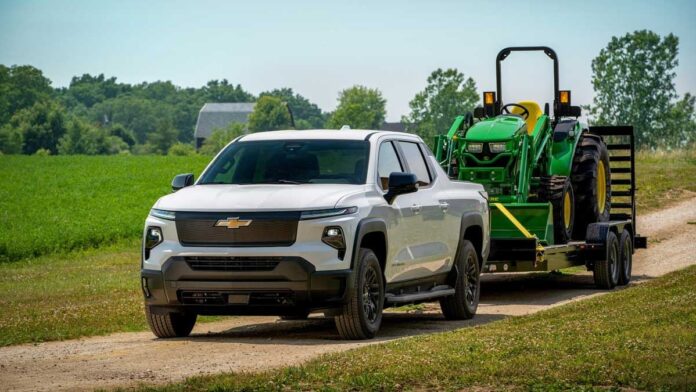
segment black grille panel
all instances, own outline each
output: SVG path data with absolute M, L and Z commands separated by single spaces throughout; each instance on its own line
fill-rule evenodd
M 264 257 L 222 257 L 208 256 L 204 257 L 199 256 L 195 257 L 185 257 L 184 259 L 191 269 L 197 271 L 271 271 L 275 269 L 278 264 L 282 261 L 282 258 Z
M 187 305 L 237 305 L 268 306 L 292 306 L 297 302 L 294 293 L 290 291 L 262 292 L 243 292 L 215 291 L 180 291 L 178 294 L 181 303 Z M 240 297 L 247 297 L 247 303 L 230 303 L 230 296 L 233 295 Z
M 176 226 L 180 243 L 185 246 L 290 246 L 295 242 L 300 212 L 268 212 L 258 213 L 226 212 L 220 213 L 176 212 Z M 224 226 L 215 226 L 219 222 L 229 218 L 237 218 L 241 221 L 251 221 L 250 225 L 232 229 Z

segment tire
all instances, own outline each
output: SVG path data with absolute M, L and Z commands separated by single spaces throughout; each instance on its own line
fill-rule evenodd
M 280 318 L 282 320 L 289 321 L 302 320 L 306 320 L 308 317 L 310 313 L 309 311 L 305 311 L 300 313 L 288 315 L 281 315 Z
M 555 176 L 540 177 L 540 184 L 537 199 L 542 202 L 551 202 L 553 209 L 554 244 L 562 244 L 566 243 L 572 238 L 575 215 L 575 199 L 572 184 L 569 177 Z
M 601 289 L 612 289 L 617 285 L 619 280 L 620 260 L 620 252 L 618 239 L 615 233 L 611 231 L 607 233 L 606 242 L 606 254 L 604 259 L 602 260 L 595 261 L 593 272 L 594 280 L 597 287 Z
M 480 271 L 478 255 L 472 243 L 467 240 L 463 240 L 457 258 L 453 271 L 456 275 L 454 277 L 455 294 L 441 299 L 440 304 L 442 312 L 445 318 L 449 320 L 457 320 L 470 319 L 475 316 L 479 302 L 480 294 Z
M 609 156 L 606 145 L 600 137 L 595 135 L 584 133 L 581 137 L 577 145 L 572 165 L 571 176 L 575 200 L 575 212 L 574 229 L 572 237 L 580 240 L 585 239 L 587 226 L 592 223 L 608 221 L 610 219 L 611 195 Z
M 632 267 L 632 257 L 633 251 L 632 236 L 628 230 L 624 230 L 621 235 L 619 240 L 620 260 L 618 285 L 622 286 L 627 284 L 631 281 Z
M 361 248 L 359 252 L 355 270 L 351 277 L 351 281 L 349 285 L 348 302 L 343 306 L 338 315 L 334 318 L 337 329 L 341 338 L 348 340 L 372 339 L 380 328 L 385 295 L 385 290 L 382 270 L 378 259 L 373 251 L 369 249 Z
M 172 312 L 160 314 L 152 313 L 149 306 L 145 306 L 145 313 L 150 328 L 154 335 L 160 338 L 164 338 L 185 337 L 189 335 L 193 328 L 197 318 L 197 314 L 187 313 L 178 313 Z

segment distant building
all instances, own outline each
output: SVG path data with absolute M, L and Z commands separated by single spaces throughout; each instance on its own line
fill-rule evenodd
M 221 128 L 225 128 L 232 123 L 240 123 L 247 124 L 249 115 L 253 110 L 255 103 L 206 103 L 200 111 L 198 117 L 194 134 L 196 142 L 196 147 L 199 148 L 203 143 L 212 133 L 216 129 Z
M 387 131 L 402 132 L 407 132 L 407 128 L 409 124 L 401 122 L 384 122 L 381 128 L 381 130 Z

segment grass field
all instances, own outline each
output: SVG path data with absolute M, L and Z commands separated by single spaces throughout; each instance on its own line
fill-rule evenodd
M 142 156 L 53 156 L 47 157 L 25 156 L 0 156 L 0 174 L 3 179 L 0 190 L 0 262 L 15 260 L 77 249 L 84 249 L 140 237 L 145 216 L 156 199 L 170 191 L 170 182 L 174 175 L 186 172 L 200 173 L 211 157 L 204 156 L 178 157 Z M 685 196 L 687 191 L 696 192 L 696 152 L 686 152 L 649 154 L 641 153 L 638 157 L 638 209 L 643 212 L 664 206 Z
M 156 391 L 291 390 L 375 390 L 386 391 L 417 390 L 461 390 L 477 387 L 484 391 L 491 390 L 617 390 L 621 388 L 635 388 L 641 390 L 663 390 L 696 391 L 696 290 L 696 266 L 657 279 L 653 281 L 599 297 L 566 305 L 529 316 L 511 318 L 485 325 L 443 333 L 410 338 L 321 357 L 301 366 L 257 374 L 231 374 L 197 377 L 161 388 L 142 388 Z
M 206 156 L 178 157 L 138 156 L 0 156 L 0 252 L 0 262 L 77 249 L 83 249 L 140 237 L 144 220 L 152 204 L 161 196 L 169 192 L 172 178 L 177 174 L 188 172 L 199 174 L 210 159 Z

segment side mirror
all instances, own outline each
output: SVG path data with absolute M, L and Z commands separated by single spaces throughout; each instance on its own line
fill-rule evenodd
M 194 181 L 194 176 L 191 172 L 186 174 L 181 174 L 174 177 L 171 184 L 173 193 L 185 187 L 193 185 Z
M 412 173 L 392 172 L 389 177 L 388 190 L 384 197 L 389 204 L 392 204 L 395 198 L 399 195 L 416 192 L 418 189 L 417 177 Z

